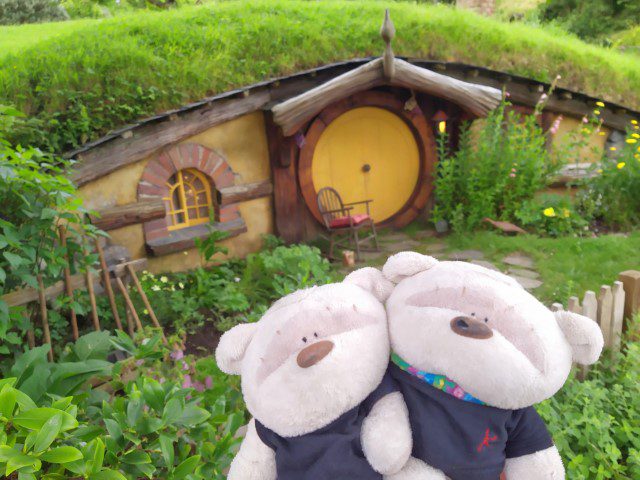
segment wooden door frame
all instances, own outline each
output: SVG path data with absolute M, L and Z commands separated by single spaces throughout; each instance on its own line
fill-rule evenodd
M 332 104 L 324 109 L 311 123 L 304 138 L 304 144 L 300 150 L 298 165 L 298 180 L 301 193 L 310 212 L 318 222 L 323 222 L 318 210 L 316 200 L 317 193 L 313 184 L 312 173 L 312 162 L 316 146 L 322 134 L 331 122 L 347 111 L 362 107 L 378 107 L 389 111 L 402 119 L 412 132 L 419 151 L 419 167 L 418 178 L 414 190 L 405 204 L 393 215 L 379 224 L 385 226 L 403 227 L 415 219 L 425 207 L 433 189 L 433 178 L 434 170 L 437 159 L 437 151 L 433 131 L 419 107 L 415 107 L 411 110 L 405 109 L 406 101 L 391 93 L 371 90 L 352 95 Z

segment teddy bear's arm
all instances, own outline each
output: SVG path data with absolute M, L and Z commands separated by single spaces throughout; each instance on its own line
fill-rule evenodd
M 361 440 L 365 456 L 372 467 L 378 472 L 384 474 L 390 474 L 397 473 L 405 464 L 409 458 L 412 448 L 412 437 L 406 404 L 400 392 L 394 392 L 386 395 L 375 403 L 368 416 L 364 419 L 361 435 Z
M 505 472 L 507 480 L 565 480 L 565 470 L 560 456 L 557 447 L 553 446 L 546 449 L 534 453 L 513 458 L 507 458 L 505 466 Z
M 244 439 L 239 450 L 232 463 L 227 478 L 229 480 L 276 480 L 277 476 L 275 457 L 275 452 L 261 441 L 256 431 L 255 420 L 251 419 Z

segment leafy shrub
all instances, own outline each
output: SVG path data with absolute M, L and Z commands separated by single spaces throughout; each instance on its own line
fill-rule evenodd
M 611 479 L 630 480 L 640 478 L 640 437 L 636 434 L 640 429 L 640 384 L 638 380 L 640 373 L 640 343 L 628 341 L 616 364 L 611 361 L 609 352 L 605 352 L 604 357 L 590 373 L 588 380 L 581 382 L 572 377 L 559 393 L 538 406 L 538 411 L 545 420 L 565 462 L 567 477 L 573 480 Z
M 620 149 L 607 152 L 601 162 L 592 168 L 597 169 L 596 175 L 586 180 L 584 188 L 579 195 L 584 211 L 591 211 L 598 220 L 608 227 L 619 229 L 627 229 L 640 225 L 640 129 L 635 121 L 628 130 L 624 146 Z
M 0 0 L 0 25 L 5 25 L 42 22 L 61 20 L 65 20 L 69 18 L 65 11 L 60 5 L 58 0 Z
M 584 218 L 580 214 L 569 197 L 565 195 L 547 194 L 531 200 L 523 202 L 522 206 L 515 212 L 515 216 L 518 220 L 521 226 L 532 229 L 536 233 L 542 235 L 547 235 L 553 237 L 581 233 L 588 229 L 589 222 Z
M 19 113 L 9 108 L 0 106 L 0 202 L 4 208 L 0 224 L 0 291 L 5 292 L 25 286 L 38 287 L 38 276 L 45 285 L 60 279 L 67 256 L 78 259 L 78 268 L 92 264 L 96 260 L 95 256 L 82 254 L 84 238 L 95 238 L 98 232 L 94 227 L 84 222 L 84 216 L 87 212 L 77 194 L 75 187 L 65 175 L 65 170 L 71 165 L 69 161 L 44 154 L 36 148 L 12 147 L 3 137 L 3 133 L 12 126 Z M 0 353 L 8 354 L 11 346 L 17 347 L 22 341 L 20 335 L 27 329 L 20 308 L 9 309 L 4 301 L 0 301 Z M 59 242 L 58 229 L 61 224 L 66 226 L 68 241 L 65 249 Z
M 440 162 L 435 182 L 436 204 L 433 213 L 433 221 L 447 220 L 456 232 L 477 229 L 485 217 L 511 221 L 516 220 L 516 212 L 521 209 L 524 202 L 531 200 L 536 192 L 546 185 L 547 181 L 560 168 L 561 163 L 553 158 L 546 148 L 546 137 L 536 120 L 536 115 L 521 115 L 508 109 L 509 103 L 505 101 L 491 113 L 481 125 L 480 131 L 474 134 L 468 125 L 463 127 L 460 137 L 459 149 L 454 153 L 447 151 L 447 134 L 440 134 L 438 146 Z

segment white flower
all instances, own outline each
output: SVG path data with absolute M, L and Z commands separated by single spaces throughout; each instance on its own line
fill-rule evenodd
M 147 343 L 150 341 L 149 338 L 144 338 L 141 343 L 143 345 L 149 344 Z
M 168 278 L 166 276 L 162 276 L 160 279 L 160 280 L 162 283 L 166 283 L 168 282 Z
M 161 287 L 158 285 L 154 285 L 150 288 L 154 291 L 160 291 Z
M 234 282 L 238 283 L 240 282 L 240 278 L 239 277 L 235 277 L 234 280 Z

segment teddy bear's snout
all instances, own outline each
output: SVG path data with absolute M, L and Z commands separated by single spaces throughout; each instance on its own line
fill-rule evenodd
M 485 323 L 470 317 L 459 316 L 453 319 L 450 323 L 450 327 L 455 334 L 476 339 L 487 339 L 493 337 L 493 331 Z
M 297 357 L 297 362 L 300 367 L 305 368 L 313 366 L 327 356 L 332 350 L 334 346 L 333 342 L 327 340 L 323 340 L 312 344 L 300 351 Z

